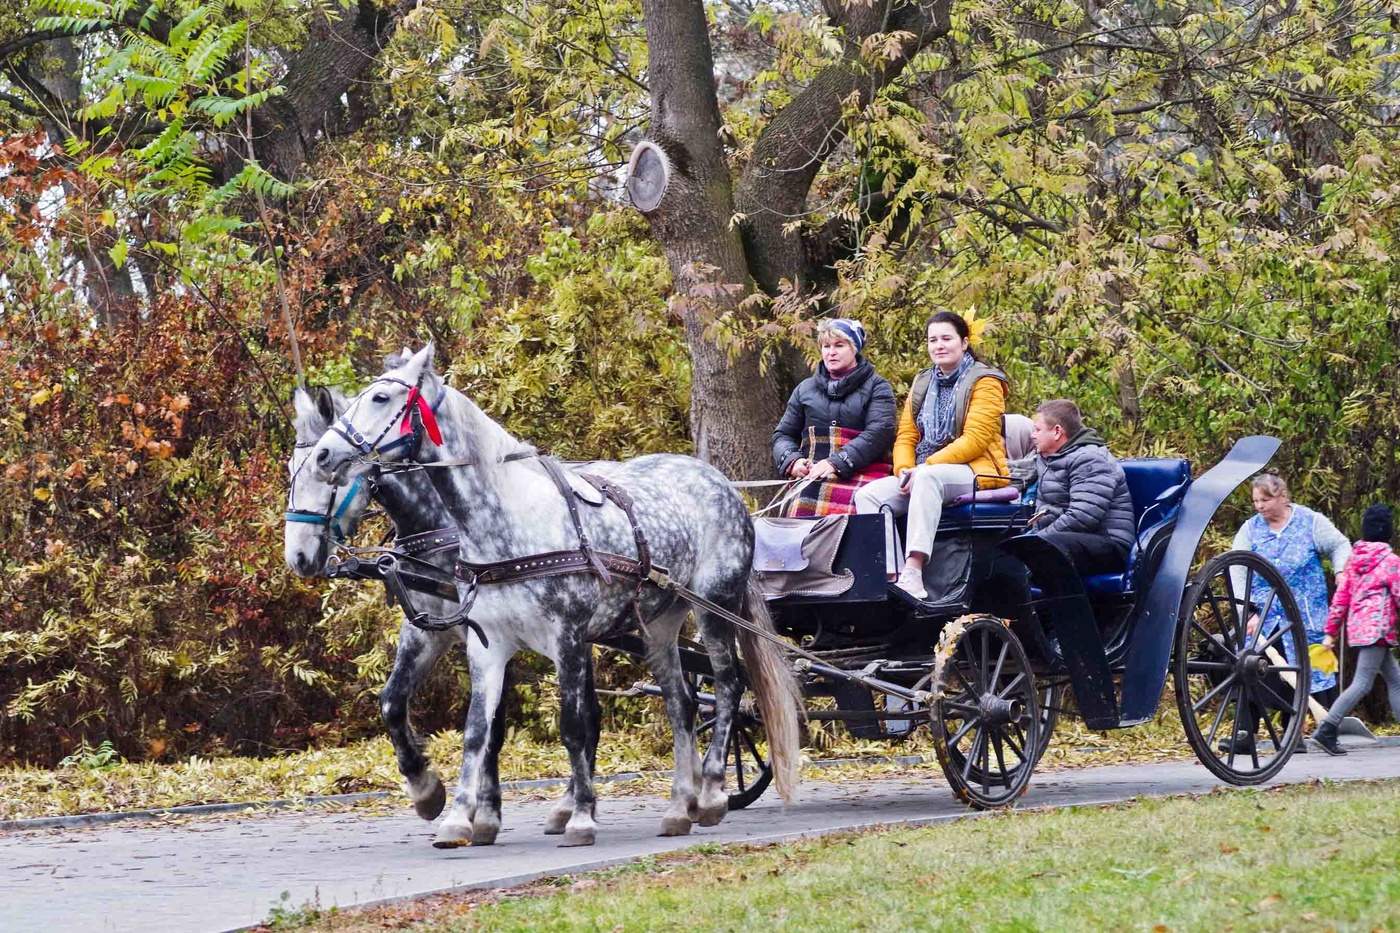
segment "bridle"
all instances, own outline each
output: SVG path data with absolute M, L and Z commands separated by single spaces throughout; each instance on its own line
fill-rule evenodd
M 347 409 L 330 427 L 357 451 L 358 459 L 378 463 L 388 454 L 404 448 L 404 457 L 411 460 L 420 448 L 424 433 L 436 444 L 442 445 L 442 437 L 435 415 L 446 397 L 446 385 L 441 386 L 434 402 L 430 406 L 421 393 L 422 373 L 416 383 L 412 384 L 392 376 L 381 376 L 370 383 Z M 408 391 L 405 401 L 372 441 L 366 438 L 348 418 L 372 387 L 379 382 L 388 382 L 404 386 Z M 400 428 L 398 437 L 384 444 L 384 439 L 397 422 Z
M 339 545 L 346 542 L 354 530 L 354 523 L 346 524 L 343 519 L 365 481 L 363 476 L 357 476 L 346 489 L 343 496 L 339 496 L 339 487 L 333 487 L 330 499 L 324 512 L 295 508 L 296 482 L 301 470 L 305 468 L 310 459 L 308 456 L 291 476 L 288 507 L 284 513 L 284 521 L 292 523 L 303 523 L 323 527 L 322 538 Z M 297 443 L 295 449 L 304 449 L 315 447 L 315 443 L 305 444 Z

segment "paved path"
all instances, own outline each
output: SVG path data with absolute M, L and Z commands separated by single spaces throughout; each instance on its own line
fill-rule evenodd
M 567 849 L 538 832 L 548 803 L 506 802 L 506 827 L 494 847 L 441 851 L 430 848 L 431 826 L 414 818 L 407 806 L 396 816 L 305 812 L 236 820 L 203 820 L 174 826 L 118 825 L 94 829 L 13 833 L 0 836 L 0 930 L 65 930 L 220 931 L 260 923 L 285 890 L 291 908 L 317 900 L 322 907 L 346 906 L 458 888 L 507 886 L 546 875 L 580 871 L 698 844 L 772 841 L 876 824 L 925 824 L 965 817 L 968 811 L 954 802 L 940 775 L 931 767 L 929 779 L 805 784 L 801 803 L 784 810 L 773 794 L 715 827 L 676 840 L 655 837 L 663 802 L 654 798 L 606 798 L 600 801 L 599 843 L 595 847 Z M 1195 762 L 1094 768 L 1037 775 L 1025 800 L 1025 807 L 1105 803 L 1146 795 L 1198 793 L 1222 786 Z M 1280 782 L 1400 778 L 1400 744 L 1357 747 L 1344 759 L 1316 753 L 1293 758 Z

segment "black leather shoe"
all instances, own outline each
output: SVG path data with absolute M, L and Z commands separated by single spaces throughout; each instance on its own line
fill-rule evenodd
M 1234 755 L 1251 755 L 1255 749 L 1256 744 L 1254 735 L 1243 730 L 1239 730 L 1232 739 L 1223 739 L 1218 744 L 1218 749 L 1222 754 L 1229 755 L 1233 749 Z

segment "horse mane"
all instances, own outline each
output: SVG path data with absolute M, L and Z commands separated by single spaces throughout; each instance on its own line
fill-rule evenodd
M 461 422 L 449 443 L 455 442 L 466 459 L 474 460 L 478 471 L 486 481 L 494 484 L 508 465 L 505 461 L 505 456 L 525 446 L 460 390 L 448 386 L 448 398 L 446 404 L 454 409 Z

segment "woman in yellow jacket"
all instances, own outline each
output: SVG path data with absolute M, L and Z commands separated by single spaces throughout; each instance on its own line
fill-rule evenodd
M 993 488 L 1006 485 L 1007 464 L 1002 422 L 1009 383 L 1005 374 L 976 360 L 970 348 L 970 330 L 965 320 L 955 312 L 941 311 L 929 317 L 926 325 L 927 349 L 934 366 L 917 374 L 901 415 L 893 451 L 894 476 L 870 483 L 855 493 L 856 512 L 873 513 L 887 506 L 897 515 L 908 513 L 906 562 L 896 585 L 920 600 L 927 597 L 922 571 L 931 551 L 944 503 L 980 488 Z

